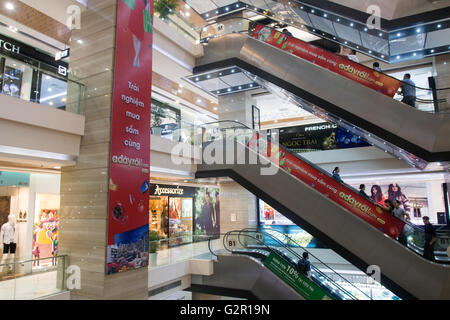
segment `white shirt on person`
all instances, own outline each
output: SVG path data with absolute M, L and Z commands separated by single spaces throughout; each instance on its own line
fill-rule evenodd
M 15 225 L 8 222 L 1 227 L 1 231 L 3 236 L 2 242 L 3 240 L 3 244 L 6 244 L 17 243 L 17 238 L 16 227 Z
M 353 62 L 359 63 L 359 60 L 357 56 L 355 55 L 349 55 L 346 57 L 350 60 L 355 61 Z

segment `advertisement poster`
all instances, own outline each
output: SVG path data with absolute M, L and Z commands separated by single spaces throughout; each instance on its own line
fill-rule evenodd
M 395 79 L 352 61 L 334 54 L 323 49 L 314 46 L 295 38 L 284 35 L 280 32 L 260 24 L 257 24 L 253 32 L 252 37 L 295 55 L 303 59 L 327 69 L 359 83 L 365 86 L 382 93 L 392 98 L 401 86 L 401 81 Z
M 47 266 L 51 265 L 53 266 L 57 265 L 56 257 L 58 254 L 58 236 L 59 214 L 59 210 L 53 209 L 41 209 L 37 222 L 35 222 L 33 236 L 33 251 L 32 251 L 34 259 L 52 257 L 52 259 L 41 261 L 34 261 L 33 266 Z
M 366 184 L 366 194 L 374 201 L 381 204 L 387 199 L 391 200 L 392 203 L 396 200 L 400 201 L 400 206 L 410 217 L 410 221 L 415 224 L 423 225 L 422 216 L 429 216 L 431 223 L 437 223 L 437 217 L 435 213 L 433 214 L 429 213 L 428 196 L 428 192 L 426 184 L 422 183 L 397 183 L 386 183 L 378 184 L 376 183 Z M 351 186 L 359 188 L 359 184 Z
M 107 258 L 107 274 L 130 270 L 148 265 L 149 208 L 148 182 L 150 173 L 150 135 L 151 113 L 152 51 L 153 33 L 152 35 L 153 5 L 153 0 L 119 0 L 117 11 L 117 25 L 112 116 L 111 123 L 111 138 L 110 163 L 108 237 Z
M 330 150 L 348 148 L 352 148 L 370 146 L 367 142 L 347 131 L 337 127 L 338 126 L 327 122 L 315 124 L 291 127 L 280 129 L 279 135 L 280 145 L 281 145 L 292 152 L 297 153 Z
M 339 182 L 335 180 L 331 177 L 290 153 L 283 148 L 263 139 L 259 139 L 256 134 L 249 140 L 249 148 L 253 150 L 259 150 L 261 155 L 267 157 L 270 161 L 299 179 L 330 199 L 388 235 L 394 239 L 396 239 L 404 226 L 404 222 L 392 216 L 386 211 Z
M 307 300 L 335 300 L 327 295 L 324 290 L 323 290 L 313 282 L 308 279 L 302 274 L 296 268 L 289 264 L 286 260 L 282 258 L 278 255 L 273 252 L 271 252 L 264 262 L 264 265 L 276 275 L 284 282 L 287 284 L 303 297 Z
M 194 210 L 195 216 L 194 220 L 195 224 L 195 235 L 216 235 L 220 233 L 220 199 L 219 188 L 198 188 L 195 197 L 195 203 Z M 205 239 L 196 239 L 200 241 Z

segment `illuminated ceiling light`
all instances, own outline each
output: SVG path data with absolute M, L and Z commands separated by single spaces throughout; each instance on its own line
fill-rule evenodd
M 340 22 L 340 19 L 338 17 L 337 22 Z
M 441 28 L 442 26 L 443 25 L 439 24 L 438 23 L 437 28 Z
M 400 37 L 401 35 L 401 33 L 397 33 L 397 36 Z
M 238 89 L 241 90 L 242 88 L 242 86 L 239 86 Z
M 381 58 L 384 58 L 386 56 L 382 55 Z
M 418 53 L 413 53 L 413 56 L 416 56 L 417 54 Z
M 81 39 L 79 39 L 78 38 L 77 43 L 82 44 L 83 44 L 83 40 Z
M 371 49 L 370 51 L 369 49 L 369 53 L 372 53 Z
M 210 79 L 211 77 L 211 75 L 207 75 L 207 78 Z
M 236 6 L 238 9 L 240 5 L 238 4 L 236 4 Z
M 365 29 L 363 30 L 367 32 L 368 30 L 368 28 L 363 28 Z
M 52 106 L 55 104 L 53 102 L 49 102 L 49 105 Z
M 185 8 L 188 9 L 190 9 L 190 6 L 187 4 L 185 4 Z
M 328 15 L 326 13 L 322 16 L 326 18 Z
M 219 109 L 216 107 L 214 107 L 214 110 L 217 111 Z
M 62 168 L 60 166 L 56 166 L 54 167 L 53 168 L 53 169 L 57 169 L 58 170 Z
M 217 10 L 214 12 L 217 14 L 220 12 Z
M 301 5 L 301 9 L 304 9 L 303 5 L 302 7 Z
M 312 8 L 311 13 L 314 13 L 316 11 L 313 9 Z
M 52 92 L 53 89 L 52 88 L 48 88 L 48 92 Z
M 9 2 L 5 4 L 5 8 L 9 10 L 14 10 L 15 8 L 14 4 Z
M 398 59 L 400 59 L 400 56 L 395 57 Z
M 354 25 L 354 23 L 350 23 L 350 26 L 353 27 Z
M 190 15 L 190 13 L 189 12 L 185 12 L 185 14 L 188 18 Z
M 417 28 L 416 31 L 418 33 L 422 32 L 421 31 L 421 28 Z
M 436 51 L 433 49 L 429 52 L 434 53 Z
M 381 33 L 379 33 L 379 36 L 382 37 L 384 35 Z
M 227 7 L 226 6 L 225 11 L 229 11 L 229 7 Z
M 248 86 L 252 88 L 253 86 L 253 84 L 251 84 Z
M 198 76 L 196 79 L 195 77 L 195 81 L 199 81 L 199 80 Z
M 236 71 L 233 69 L 232 68 L 231 73 L 234 73 Z
M 228 92 L 232 92 L 230 91 L 233 89 L 229 88 L 227 90 Z
M 205 16 L 208 18 L 209 16 L 208 12 Z
M 62 102 L 66 102 L 66 98 L 62 98 L 61 101 Z

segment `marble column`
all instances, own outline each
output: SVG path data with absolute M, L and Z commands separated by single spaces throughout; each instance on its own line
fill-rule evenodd
M 85 84 L 84 95 L 81 99 L 80 111 L 86 118 L 85 136 L 82 138 L 80 154 L 76 166 L 62 169 L 61 185 L 60 254 L 68 254 L 69 258 L 68 265 L 78 266 L 81 270 L 81 289 L 71 291 L 71 299 L 146 299 L 148 294 L 148 268 L 111 275 L 105 275 L 106 265 L 107 231 L 108 213 L 109 158 L 111 135 L 111 120 L 116 23 L 116 14 L 117 0 L 88 0 L 87 9 L 81 15 L 81 29 L 72 31 L 70 67 L 75 77 Z M 77 108 L 79 95 L 77 87 L 68 87 L 68 110 Z

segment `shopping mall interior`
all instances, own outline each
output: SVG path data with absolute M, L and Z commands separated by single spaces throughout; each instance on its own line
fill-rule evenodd
M 427 0 L 277 0 L 0 0 L 0 218 L 1 226 L 0 300 L 446 300 L 450 299 L 450 0 L 431 1 Z

